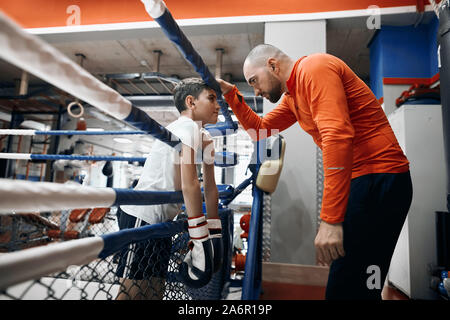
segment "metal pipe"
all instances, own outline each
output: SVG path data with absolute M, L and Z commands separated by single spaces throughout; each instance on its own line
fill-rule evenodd
M 222 48 L 216 48 L 216 62 L 215 77 L 218 78 L 222 78 L 222 66 L 224 49 Z
M 44 169 L 44 164 L 46 169 L 47 165 L 47 164 L 42 163 L 40 167 L 40 176 L 39 181 L 43 181 L 42 180 Z M 49 144 L 45 143 L 44 142 L 43 153 L 43 154 L 47 154 L 47 145 Z M 44 139 L 45 142 L 47 140 L 47 136 L 45 136 Z
M 160 58 L 162 54 L 162 51 L 160 50 L 153 50 L 154 64 L 154 72 L 158 72 L 159 74 L 160 66 Z
M 30 161 L 27 161 L 26 169 L 25 180 L 28 180 L 30 167 L 31 163 Z M 31 137 L 29 149 L 29 153 L 33 152 L 32 151 L 33 141 L 33 137 Z
M 45 181 L 52 181 L 54 176 L 53 163 L 55 161 L 49 160 L 46 161 L 46 167 L 50 170 L 46 170 Z M 50 140 L 50 144 L 49 149 L 51 153 L 55 153 L 57 152 L 59 147 L 60 137 L 58 136 L 52 136 Z M 59 110 L 59 111 L 57 115 L 53 130 L 59 130 L 61 129 L 62 117 L 63 109 L 60 105 Z
M 27 95 L 28 93 L 29 78 L 29 74 L 25 71 L 22 71 L 21 79 L 20 82 L 18 95 Z
M 18 127 L 23 120 L 24 119 L 22 115 L 19 115 L 14 112 L 11 115 L 10 129 L 14 129 Z M 11 176 L 14 169 L 14 163 L 12 160 L 8 160 L 6 164 L 5 173 L 5 178 L 9 178 Z M 9 153 L 11 152 L 14 137 L 9 135 L 8 139 L 6 152 Z
M 21 145 L 23 137 L 24 136 L 20 136 L 18 140 L 17 153 L 20 153 Z M 15 165 L 16 168 L 18 168 L 18 164 L 19 160 L 16 160 Z M 17 169 L 16 171 L 15 169 L 13 179 L 16 179 L 16 173 Z

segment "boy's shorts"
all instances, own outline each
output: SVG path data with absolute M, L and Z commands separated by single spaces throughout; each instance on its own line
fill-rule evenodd
M 136 242 L 131 244 L 119 252 L 119 260 L 116 275 L 121 278 L 140 280 L 148 279 L 152 277 L 166 278 L 172 243 L 170 236 L 169 238 L 149 239 L 151 240 Z M 119 227 L 121 230 L 131 228 L 136 228 L 148 225 L 145 221 L 130 215 L 119 208 L 117 214 Z

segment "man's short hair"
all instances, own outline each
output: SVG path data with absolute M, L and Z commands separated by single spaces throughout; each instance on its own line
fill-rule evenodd
M 204 89 L 208 90 L 212 89 L 206 84 L 206 82 L 199 78 L 187 78 L 182 80 L 175 86 L 174 91 L 174 102 L 176 107 L 180 113 L 187 109 L 185 103 L 186 97 L 190 95 L 197 99 L 200 94 Z

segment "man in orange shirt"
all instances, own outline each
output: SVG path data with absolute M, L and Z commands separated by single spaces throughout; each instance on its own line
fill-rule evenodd
M 225 98 L 245 130 L 257 133 L 251 137 L 259 140 L 259 129 L 269 133 L 274 129 L 282 131 L 297 122 L 310 135 L 323 152 L 324 184 L 320 225 L 315 241 L 317 264 L 322 265 L 331 265 L 326 294 L 326 299 L 381 299 L 381 291 L 386 277 L 393 252 L 412 199 L 412 188 L 408 161 L 400 147 L 383 110 L 372 92 L 343 61 L 329 54 L 314 54 L 295 60 L 273 46 L 265 44 L 254 48 L 246 58 L 243 68 L 246 80 L 256 93 L 275 103 L 284 95 L 280 104 L 261 118 L 247 106 L 242 96 L 234 85 L 218 79 Z

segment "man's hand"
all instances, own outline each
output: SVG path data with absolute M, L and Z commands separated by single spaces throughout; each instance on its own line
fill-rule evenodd
M 221 79 L 217 78 L 216 79 L 216 80 L 219 84 L 223 95 L 227 94 L 232 89 L 234 85 Z
M 322 221 L 320 225 L 319 230 L 315 239 L 316 255 L 317 264 L 324 266 L 329 266 L 333 260 L 345 255 L 343 244 L 343 228 L 341 223 L 335 224 L 330 224 Z

